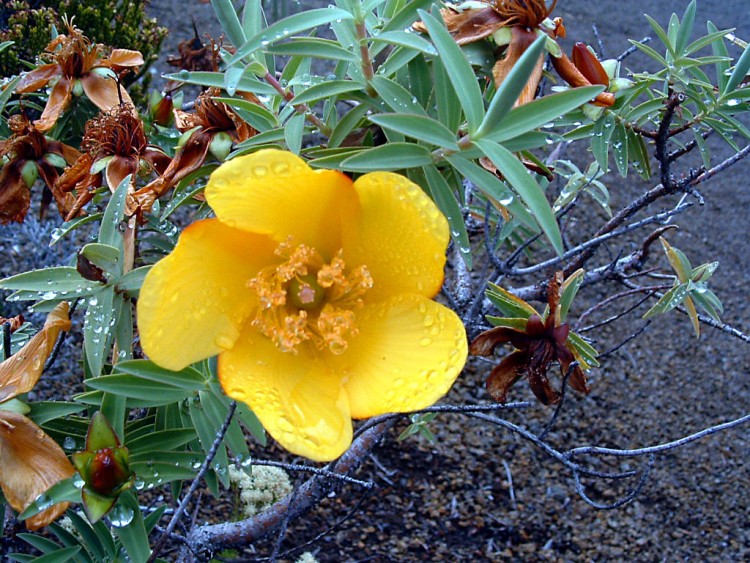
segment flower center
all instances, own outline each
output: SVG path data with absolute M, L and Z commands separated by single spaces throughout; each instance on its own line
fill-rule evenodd
M 358 334 L 355 310 L 362 307 L 362 297 L 374 283 L 366 266 L 362 265 L 348 270 L 342 258 L 343 253 L 340 249 L 328 264 L 315 249 L 303 244 L 293 246 L 291 238 L 280 244 L 275 253 L 286 260 L 279 264 L 263 269 L 247 285 L 258 294 L 259 305 L 252 325 L 271 340 L 281 351 L 297 353 L 299 344 L 309 341 L 319 350 L 327 349 L 334 354 L 342 354 L 348 346 L 348 339 Z

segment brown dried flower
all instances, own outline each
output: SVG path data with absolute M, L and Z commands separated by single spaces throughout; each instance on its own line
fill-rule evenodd
M 123 89 L 118 96 L 118 85 L 114 77 L 127 69 L 132 69 L 145 63 L 141 52 L 124 49 L 113 49 L 109 57 L 103 56 L 103 46 L 94 44 L 72 25 L 68 23 L 68 35 L 60 34 L 44 49 L 52 62 L 44 64 L 25 74 L 16 87 L 16 92 L 20 94 L 37 91 L 51 83 L 52 87 L 49 98 L 41 117 L 33 123 L 41 131 L 49 131 L 69 105 L 72 97 L 79 87 L 93 103 L 103 111 L 107 111 L 120 103 L 120 94 L 124 103 L 132 103 L 127 93 Z
M 7 161 L 0 172 L 0 224 L 6 224 L 12 221 L 23 222 L 30 205 L 30 190 L 38 176 L 45 184 L 40 211 L 40 215 L 44 215 L 53 197 L 56 202 L 61 215 L 65 216 L 73 205 L 73 197 L 56 188 L 58 176 L 57 166 L 61 168 L 65 163 L 72 164 L 81 154 L 75 149 L 58 141 L 47 139 L 41 132 L 34 128 L 24 114 L 10 116 L 8 123 L 13 135 L 8 139 L 0 142 L 0 159 L 6 157 Z

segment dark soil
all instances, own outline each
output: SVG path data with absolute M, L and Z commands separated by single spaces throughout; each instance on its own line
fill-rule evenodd
M 591 507 L 576 493 L 571 474 L 558 462 L 504 429 L 465 415 L 442 415 L 430 426 L 439 439 L 434 446 L 421 439 L 394 440 L 405 424 L 398 426 L 356 476 L 377 484 L 358 507 L 363 491 L 349 486 L 325 500 L 319 508 L 289 527 L 281 552 L 302 544 L 353 512 L 344 522 L 307 549 L 321 561 L 679 561 L 740 561 L 750 559 L 749 470 L 750 438 L 746 425 L 658 456 L 647 482 L 633 503 L 608 512 Z M 591 375 L 592 393 L 586 397 L 569 396 L 548 441 L 561 450 L 583 445 L 635 448 L 672 440 L 750 412 L 750 348 L 737 339 L 704 326 L 702 337 L 696 340 L 686 316 L 673 312 L 652 322 L 641 336 L 618 351 Z M 750 274 L 747 228 L 750 218 L 749 164 L 744 160 L 701 187 L 706 203 L 677 218 L 682 232 L 669 238 L 698 264 L 716 259 L 721 263 L 711 283 L 725 306 L 724 321 L 749 334 L 748 281 Z M 652 34 L 642 14 L 647 12 L 664 25 L 673 10 L 681 14 L 688 1 L 560 0 L 554 14 L 564 18 L 569 39 L 596 43 L 591 24 L 596 24 L 607 56 L 615 56 L 629 47 L 627 40 Z M 175 53 L 177 43 L 192 36 L 192 19 L 200 31 L 218 35 L 210 4 L 180 0 L 152 0 L 150 12 L 171 30 L 162 54 Z M 745 0 L 699 0 L 697 22 L 713 21 L 719 28 L 736 27 L 738 36 L 750 39 L 750 4 Z M 488 365 L 474 362 L 446 398 L 447 403 L 490 402 L 483 388 Z M 638 315 L 596 333 L 598 349 L 607 350 L 644 325 Z M 599 502 L 613 502 L 637 483 L 589 480 L 585 482 L 589 495 Z M 507 414 L 507 419 L 539 433 L 553 412 L 539 407 Z M 617 206 L 646 188 L 634 174 L 625 181 L 613 175 L 608 185 Z M 592 303 L 618 286 L 589 289 L 582 295 Z M 510 400 L 532 399 L 528 387 L 520 384 L 512 390 Z M 639 468 L 644 460 L 626 459 L 607 466 L 615 469 Z M 5 234 L 0 243 L 8 257 L 12 244 Z M 273 545 L 256 545 L 259 555 L 269 555 Z M 637 68 L 645 62 L 638 54 L 627 61 Z M 275 450 L 255 452 L 258 457 L 273 458 Z M 3 267 L 4 274 L 21 271 Z

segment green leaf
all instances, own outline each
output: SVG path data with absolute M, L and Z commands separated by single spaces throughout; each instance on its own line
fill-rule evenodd
M 237 48 L 236 52 L 227 64 L 231 66 L 260 48 L 314 27 L 331 23 L 337 20 L 349 20 L 353 18 L 352 14 L 344 10 L 330 7 L 303 11 L 280 20 L 257 33 Z
M 546 35 L 537 38 L 525 51 L 515 64 L 493 96 L 483 120 L 478 130 L 472 135 L 472 139 L 477 139 L 489 137 L 495 132 L 499 132 L 499 124 L 510 111 L 520 95 L 538 63 L 545 44 Z
M 487 315 L 486 318 L 493 327 L 501 327 L 510 328 L 525 332 L 528 322 L 528 318 L 512 318 Z
M 136 495 L 131 491 L 121 494 L 117 505 L 112 511 L 109 517 L 115 533 L 123 544 L 131 561 L 147 561 L 151 553 L 148 536 L 146 532 L 140 507 Z M 118 517 L 121 523 L 128 521 L 124 525 L 116 526 Z
M 93 214 L 73 219 L 64 223 L 59 227 L 55 228 L 52 232 L 50 246 L 55 244 L 70 232 L 83 225 L 92 222 L 99 221 L 102 217 L 104 213 L 93 213 Z
M 677 248 L 673 247 L 661 236 L 660 239 L 666 255 L 671 266 L 677 275 L 680 283 L 686 283 L 691 279 L 691 275 L 693 268 L 685 254 Z
M 29 404 L 31 410 L 28 417 L 40 426 L 51 420 L 63 417 L 80 412 L 86 408 L 84 405 L 66 402 L 46 401 L 34 402 Z
M 148 406 L 157 406 L 177 402 L 193 396 L 195 392 L 189 389 L 175 387 L 163 382 L 150 381 L 142 378 L 127 374 L 98 376 L 85 382 L 88 387 L 136 400 L 133 404 L 130 400 L 127 405 L 138 404 L 138 400 L 145 401 Z
M 663 295 L 652 308 L 643 315 L 643 319 L 648 319 L 658 314 L 663 313 L 675 308 L 682 303 L 687 296 L 688 295 L 687 284 L 678 284 L 674 286 Z
M 691 280 L 697 283 L 707 281 L 716 270 L 720 262 L 716 261 L 709 263 L 703 264 L 693 269 L 689 276 Z
M 284 129 L 284 140 L 289 150 L 295 154 L 299 154 L 302 144 L 302 140 L 304 132 L 305 118 L 304 114 L 294 114 L 286 123 Z
M 339 147 L 346 137 L 351 133 L 353 129 L 357 127 L 364 116 L 369 110 L 368 106 L 364 104 L 360 104 L 346 113 L 340 120 L 336 126 L 329 140 L 328 146 L 331 148 Z
M 743 52 L 736 64 L 724 88 L 721 92 L 722 96 L 734 91 L 746 77 L 750 68 L 750 44 Z
M 452 132 L 441 123 L 428 117 L 420 115 L 412 115 L 401 113 L 393 113 L 389 114 L 381 114 L 370 116 L 369 120 L 373 123 L 401 133 L 405 135 L 430 144 L 456 151 L 460 150 L 456 140 L 456 134 Z
M 107 356 L 108 346 L 111 339 L 111 333 L 113 314 L 114 288 L 105 288 L 89 298 L 84 320 L 84 326 L 83 330 L 85 355 L 89 369 L 94 378 L 99 376 Z
M 562 255 L 564 251 L 562 239 L 556 218 L 542 189 L 515 156 L 499 144 L 486 140 L 480 140 L 475 143 L 493 163 L 503 175 L 528 207 L 553 246 L 558 255 Z
M 503 288 L 490 282 L 486 294 L 487 297 L 506 317 L 527 319 L 532 315 L 538 315 L 538 313 L 530 304 L 514 295 Z
M 201 372 L 191 367 L 187 367 L 179 371 L 173 371 L 163 368 L 148 360 L 134 360 L 119 362 L 113 368 L 113 374 L 127 374 L 132 375 L 141 379 L 158 383 L 163 383 L 178 388 L 196 391 L 205 389 L 207 385 L 206 378 Z
M 595 123 L 593 134 L 591 138 L 591 149 L 594 156 L 602 171 L 605 173 L 609 170 L 609 160 L 608 156 L 610 145 L 610 140 L 615 129 L 615 117 L 611 114 L 607 113 Z
M 372 41 L 376 43 L 383 42 L 389 45 L 397 45 L 413 49 L 428 55 L 437 55 L 437 52 L 431 43 L 419 35 L 402 31 L 391 31 L 389 32 L 381 33 L 372 37 Z
M 628 149 L 627 134 L 624 125 L 621 123 L 617 123 L 614 127 L 609 145 L 610 145 L 618 171 L 623 178 L 627 176 L 628 170 Z
M 695 0 L 692 0 L 687 7 L 681 20 L 675 43 L 675 52 L 681 54 L 684 52 L 693 31 L 695 19 L 696 5 Z
M 492 126 L 491 123 L 485 136 L 489 139 L 501 143 L 544 125 L 587 102 L 591 101 L 595 96 L 605 89 L 601 86 L 587 86 L 589 87 L 576 88 L 545 96 L 511 110 L 499 121 Z
M 296 96 L 291 103 L 295 104 L 310 104 L 345 93 L 355 91 L 359 91 L 363 89 L 363 85 L 351 80 L 333 80 L 322 82 L 311 86 Z
M 81 546 L 73 546 L 62 548 L 56 551 L 33 559 L 34 563 L 65 563 L 71 561 L 74 557 L 77 554 L 82 550 Z
M 432 156 L 429 150 L 421 146 L 409 143 L 402 143 L 390 143 L 362 151 L 344 160 L 341 164 L 343 169 L 360 172 L 398 170 L 415 167 L 420 167 L 432 163 Z
M 647 20 L 656 34 L 668 50 L 670 54 L 672 59 L 678 58 L 675 52 L 674 47 L 667 33 L 651 16 L 644 14 L 644 16 Z M 637 46 L 642 44 L 630 41 Z
M 404 113 L 422 115 L 427 115 L 424 109 L 415 99 L 411 92 L 396 82 L 382 76 L 375 76 L 371 81 L 371 85 L 386 104 L 390 107 L 397 113 Z
M 108 273 L 117 275 L 121 274 L 120 252 L 118 248 L 107 244 L 93 243 L 89 243 L 82 248 L 80 252 L 83 256 L 96 266 Z
M 213 101 L 224 103 L 238 111 L 238 114 L 254 128 L 261 131 L 277 127 L 280 125 L 276 116 L 261 105 L 240 98 L 220 97 L 214 97 Z
M 449 224 L 452 239 L 456 245 L 468 269 L 472 269 L 471 246 L 460 206 L 450 186 L 443 176 L 433 164 L 423 168 L 429 187 L 432 198 L 440 210 L 445 216 Z
M 73 483 L 75 477 L 71 477 L 63 480 L 52 486 L 26 508 L 18 517 L 19 520 L 24 520 L 37 514 L 55 504 L 63 502 L 80 502 L 81 492 Z
M 267 441 L 264 427 L 257 417 L 246 404 L 239 402 L 238 401 L 235 415 L 253 436 L 261 446 L 266 446 Z
M 126 293 L 128 297 L 137 297 L 138 293 L 147 274 L 150 270 L 152 266 L 143 266 L 128 272 L 119 279 L 116 284 L 117 291 Z
M 11 290 L 22 290 L 29 293 L 27 299 L 42 299 L 46 300 L 71 298 L 88 296 L 104 287 L 101 283 L 93 282 L 82 277 L 75 268 L 67 267 L 55 267 L 25 272 L 0 281 L 0 288 Z
M 153 451 L 170 450 L 176 449 L 188 443 L 197 437 L 195 430 L 192 428 L 176 428 L 149 433 L 146 435 L 127 442 L 126 445 L 131 453 L 131 459 L 136 460 L 139 453 L 147 455 Z
M 729 76 L 728 75 L 730 64 L 728 60 L 719 60 L 715 65 L 717 81 L 719 92 L 725 92 Z M 712 42 L 712 50 L 714 55 L 723 58 L 728 58 L 729 54 L 724 41 L 724 37 L 727 33 L 722 30 L 721 36 Z M 710 36 L 719 32 L 716 26 L 709 20 L 706 25 Z
M 200 393 L 201 397 L 200 401 L 192 400 L 188 402 L 190 417 L 197 432 L 202 449 L 207 454 L 210 450 L 216 438 L 217 433 L 224 420 L 214 420 L 202 405 L 203 397 L 208 391 Z M 214 461 L 213 467 L 226 468 L 228 461 L 225 444 L 224 446 L 223 440 Z M 226 472 L 214 472 L 224 485 L 228 486 L 228 477 Z
M 483 168 L 467 160 L 461 156 L 447 156 L 446 160 L 464 177 L 475 185 L 483 194 L 494 202 L 507 208 L 522 223 L 536 232 L 540 232 L 536 222 L 524 206 L 507 186 L 494 175 Z
M 473 69 L 453 37 L 449 33 L 442 22 L 423 10 L 418 10 L 420 15 L 439 54 L 436 62 L 444 66 L 466 117 L 470 134 L 474 133 L 479 127 L 482 122 L 484 111 L 484 105 L 482 95 Z
M 651 176 L 651 167 L 650 158 L 644 138 L 633 131 L 631 128 L 626 129 L 629 148 L 629 158 L 634 164 L 635 168 L 644 180 L 648 180 Z
M 252 36 L 260 32 L 265 22 L 265 17 L 262 6 L 262 0 L 246 0 L 243 10 L 242 17 L 242 25 L 244 36 Z
M 224 72 L 194 71 L 189 71 L 183 70 L 177 73 L 167 74 L 163 78 L 175 81 L 209 87 L 213 87 L 224 90 Z M 251 92 L 258 95 L 273 96 L 279 96 L 279 93 L 271 86 L 263 82 L 252 76 L 244 75 L 237 84 L 237 90 L 244 92 Z
M 275 55 L 290 56 L 304 56 L 324 59 L 339 60 L 351 62 L 356 62 L 359 60 L 356 54 L 340 46 L 337 42 L 326 39 L 307 37 L 297 37 L 288 42 L 269 47 L 266 51 Z
M 568 314 L 569 308 L 583 281 L 585 273 L 583 269 L 578 269 L 565 280 L 562 286 L 562 293 L 560 299 L 560 314 L 561 322 L 565 320 Z
M 8 82 L 0 93 L 0 113 L 2 113 L 8 101 L 14 92 L 17 84 L 21 79 L 21 75 L 18 75 Z M 13 42 L 6 42 L 1 45 L 7 45 Z
M 243 44 L 246 40 L 245 33 L 233 5 L 232 0 L 211 0 L 212 6 L 223 31 L 231 42 L 235 47 Z
M 44 554 L 46 554 L 59 551 L 62 546 L 51 540 L 34 534 L 26 533 L 21 533 L 17 536 Z
M 580 357 L 591 367 L 598 367 L 600 364 L 596 358 L 598 356 L 598 352 L 578 334 L 574 332 L 570 332 L 568 338 L 568 344 L 573 347 Z
M 99 243 L 112 246 L 122 250 L 122 236 L 119 227 L 124 218 L 126 199 L 132 176 L 128 174 L 120 183 L 112 195 L 103 215 L 99 232 L 98 241 Z

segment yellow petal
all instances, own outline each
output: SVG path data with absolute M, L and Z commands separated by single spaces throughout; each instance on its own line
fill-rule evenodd
M 460 373 L 467 358 L 467 340 L 464 327 L 457 315 L 446 307 L 419 295 L 407 294 L 374 304 L 369 304 L 357 313 L 357 324 L 361 333 L 351 340 L 345 353 L 333 359 L 345 381 L 344 385 L 349 397 L 351 411 L 353 418 L 365 418 L 391 412 L 406 412 L 427 407 L 435 402 L 446 393 Z
M 35 335 L 13 356 L 0 363 L 0 403 L 6 400 L 31 390 L 35 385 L 41 375 L 45 363 L 54 346 L 60 332 L 69 330 L 71 325 L 68 314 L 69 306 L 67 302 L 60 302 L 48 316 L 42 329 Z
M 154 362 L 168 369 L 179 370 L 196 361 L 212 356 L 233 345 L 256 301 L 254 294 L 245 284 L 262 268 L 279 259 L 272 254 L 276 245 L 270 238 L 234 229 L 213 218 L 191 224 L 182 234 L 173 252 L 154 266 L 145 278 L 137 305 L 139 330 L 144 351 Z
M 220 354 L 218 364 L 219 378 L 227 395 L 248 405 L 258 417 L 268 432 L 285 448 L 293 453 L 317 461 L 329 461 L 341 455 L 352 442 L 352 428 L 347 396 L 341 385 L 340 376 L 329 368 L 310 347 L 301 346 L 299 353 L 285 353 L 278 350 L 271 340 L 263 336 L 252 327 L 248 327 L 232 349 Z
M 286 151 L 268 149 L 233 159 L 225 163 L 212 174 L 205 190 L 207 200 L 219 219 L 229 225 L 252 232 L 267 234 L 282 242 L 291 234 L 297 244 L 304 243 L 316 248 L 328 260 L 341 246 L 341 224 L 352 206 L 356 206 L 356 200 L 350 179 L 342 173 L 329 170 L 313 170 L 300 158 Z
M 368 300 L 382 299 L 402 293 L 415 293 L 432 298 L 439 290 L 444 276 L 445 253 L 449 240 L 449 229 L 446 219 L 426 194 L 415 184 L 403 176 L 386 172 L 364 174 L 354 184 L 360 203 L 360 211 L 344 224 L 344 259 L 349 267 L 365 264 L 374 278 L 374 286 L 367 295 Z
M 60 446 L 31 421 L 21 414 L 0 410 L 0 486 L 7 501 L 17 512 L 22 512 L 39 496 L 56 483 L 73 475 L 75 471 Z M 61 515 L 68 508 L 68 503 L 59 503 L 26 520 L 27 527 L 32 531 L 47 525 Z

